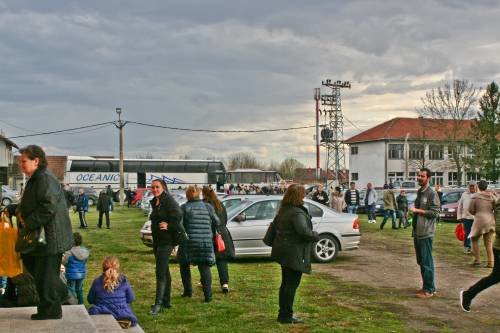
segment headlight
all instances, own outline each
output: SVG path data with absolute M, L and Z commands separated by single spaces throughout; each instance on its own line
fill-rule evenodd
M 449 208 L 448 207 L 447 212 L 451 213 L 456 211 L 456 209 L 454 208 Z
M 381 207 L 381 205 L 377 205 L 374 207 L 379 208 Z

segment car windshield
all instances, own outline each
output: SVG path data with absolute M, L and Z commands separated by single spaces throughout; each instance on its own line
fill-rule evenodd
M 240 202 L 233 205 L 227 210 L 227 215 L 229 219 L 231 218 L 238 212 L 244 208 L 248 207 L 248 206 L 254 202 L 255 201 L 247 200 L 241 200 Z

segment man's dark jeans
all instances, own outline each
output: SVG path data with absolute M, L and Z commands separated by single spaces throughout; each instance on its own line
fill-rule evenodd
M 472 249 L 471 248 L 471 239 L 468 237 L 471 231 L 472 225 L 474 221 L 473 219 L 463 219 L 463 223 L 465 234 L 464 244 L 464 248 Z
M 374 202 L 373 204 L 366 205 L 366 209 L 368 216 L 368 220 L 376 220 L 375 207 L 376 206 Z
M 290 268 L 281 265 L 282 273 L 282 281 L 279 292 L 279 311 L 278 318 L 284 320 L 292 318 L 293 314 L 293 307 L 294 299 L 296 292 L 301 280 L 302 272 L 296 271 Z
M 153 248 L 155 257 L 156 265 L 155 271 L 156 275 L 156 292 L 155 305 L 162 305 L 168 307 L 170 306 L 171 292 L 171 276 L 169 268 L 169 260 L 173 247 L 172 245 L 160 245 Z
M 414 240 L 414 244 L 416 255 L 417 262 L 420 267 L 423 284 L 422 289 L 427 292 L 432 293 L 436 291 L 434 279 L 434 266 L 432 254 L 433 242 L 433 237 L 430 237 L 422 239 L 417 239 L 415 236 Z
M 500 282 L 500 250 L 493 248 L 494 258 L 494 266 L 492 271 L 490 275 L 480 280 L 466 291 L 464 293 L 464 297 L 471 301 L 477 294 L 486 289 Z
M 99 215 L 98 226 L 99 228 L 102 227 L 102 220 L 103 214 L 105 215 L 106 219 L 106 225 L 109 229 L 110 227 L 110 222 L 109 211 L 99 211 Z
M 389 217 L 389 215 L 391 216 L 392 220 L 392 228 L 395 229 L 396 229 L 396 214 L 395 210 L 387 209 L 385 209 L 384 212 L 384 217 L 382 222 L 380 226 L 380 229 L 384 229 L 383 228 Z

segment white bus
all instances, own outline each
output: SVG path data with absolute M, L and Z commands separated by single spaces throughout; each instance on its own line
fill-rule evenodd
M 182 160 L 160 159 L 124 159 L 124 171 L 125 187 L 138 188 L 144 188 L 150 186 L 152 180 L 157 179 L 162 179 L 173 189 L 190 185 L 212 185 L 218 189 L 222 188 L 226 181 L 226 174 L 224 166 L 221 161 L 211 160 Z M 113 158 L 100 158 L 84 156 L 68 156 L 65 174 L 65 182 L 71 186 L 77 186 L 92 187 L 99 190 L 104 188 L 110 184 L 113 190 L 118 190 L 120 185 L 119 164 L 119 159 Z

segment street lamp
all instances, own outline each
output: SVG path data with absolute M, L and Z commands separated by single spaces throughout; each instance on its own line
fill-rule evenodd
M 118 120 L 119 121 L 115 122 L 115 126 L 119 129 L 119 165 L 120 181 L 119 200 L 120 206 L 124 206 L 124 173 L 123 150 L 123 128 L 127 123 L 126 121 L 122 123 L 121 117 L 122 109 L 118 107 L 115 110 L 118 116 Z

